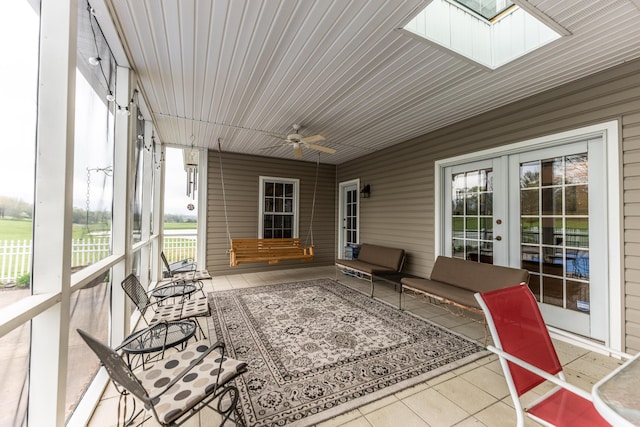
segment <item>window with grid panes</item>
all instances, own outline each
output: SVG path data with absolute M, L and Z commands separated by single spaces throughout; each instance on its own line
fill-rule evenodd
M 261 177 L 261 211 L 262 225 L 261 230 L 262 234 L 261 238 L 291 238 L 298 237 L 297 226 L 297 209 L 298 187 L 298 180 L 287 179 L 283 178 L 271 178 Z

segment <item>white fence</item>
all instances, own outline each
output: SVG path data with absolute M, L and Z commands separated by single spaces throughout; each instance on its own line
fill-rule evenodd
M 181 234 L 173 233 L 169 236 L 165 235 L 164 240 L 163 250 L 169 262 L 175 262 L 186 259 L 190 259 L 195 260 L 196 256 L 196 235 L 192 233 L 183 233 Z
M 13 281 L 29 272 L 31 263 L 31 250 L 32 240 L 5 240 L 0 242 L 0 281 L 4 282 L 9 281 Z
M 14 281 L 30 272 L 32 240 L 5 240 L 0 242 L 0 282 L 5 283 Z M 72 267 L 85 266 L 96 262 L 108 256 L 111 251 L 110 236 L 79 239 L 72 240 Z M 164 250 L 170 262 L 176 261 L 188 258 L 195 259 L 196 251 L 196 240 L 194 235 L 180 235 L 164 236 Z

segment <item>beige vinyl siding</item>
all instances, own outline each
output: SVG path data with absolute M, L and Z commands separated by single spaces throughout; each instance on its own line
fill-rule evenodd
M 316 169 L 316 163 L 236 154 L 222 152 L 222 158 L 229 227 L 231 238 L 258 238 L 259 194 L 259 177 L 264 176 L 284 178 L 299 179 L 299 236 L 303 243 L 312 241 L 309 233 Z M 334 260 L 335 236 L 335 165 L 320 165 L 313 223 L 313 240 L 315 247 L 315 257 L 312 263 L 291 261 L 270 265 L 266 263 L 256 264 L 243 264 L 237 267 L 229 267 L 229 256 L 227 252 L 229 245 L 226 228 L 218 151 L 209 150 L 208 157 L 207 241 L 207 268 L 215 274 L 229 274 L 253 271 L 332 264 Z
M 636 351 L 640 350 L 640 111 L 625 114 L 622 119 L 622 123 L 624 194 L 624 244 L 625 264 L 624 314 L 627 340 L 626 344 L 628 348 Z
M 407 273 L 429 276 L 435 257 L 434 228 L 434 161 L 616 119 L 621 123 L 624 146 L 621 152 L 624 159 L 624 251 L 624 265 L 609 268 L 624 268 L 626 281 L 623 285 L 625 326 L 624 334 L 628 351 L 634 352 L 640 349 L 640 193 L 640 150 L 640 111 L 640 61 L 634 61 L 524 100 L 463 121 L 390 148 L 341 165 L 337 169 L 338 182 L 359 178 L 362 185 L 371 184 L 371 198 L 361 200 L 360 221 L 360 241 L 404 248 L 408 253 Z

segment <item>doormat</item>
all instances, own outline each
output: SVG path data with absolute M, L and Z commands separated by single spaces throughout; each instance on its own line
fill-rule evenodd
M 224 340 L 229 356 L 248 362 L 248 371 L 235 380 L 240 396 L 238 405 L 247 426 L 306 426 L 318 423 L 466 364 L 487 354 L 478 343 L 451 331 L 386 304 L 330 279 L 305 281 L 209 293 L 212 314 L 209 324 L 212 340 Z

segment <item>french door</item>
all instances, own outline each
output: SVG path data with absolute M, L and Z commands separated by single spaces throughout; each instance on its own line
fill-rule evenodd
M 605 162 L 606 155 L 602 138 L 597 137 L 568 144 L 500 156 L 476 162 L 446 167 L 444 171 L 445 192 L 443 246 L 443 254 L 450 256 L 480 262 L 524 268 L 530 272 L 529 286 L 536 297 L 548 325 L 595 339 L 606 340 L 608 331 L 607 218 Z
M 345 257 L 345 248 L 349 245 L 359 243 L 359 180 L 351 180 L 339 184 L 339 227 L 338 250 L 339 258 Z

